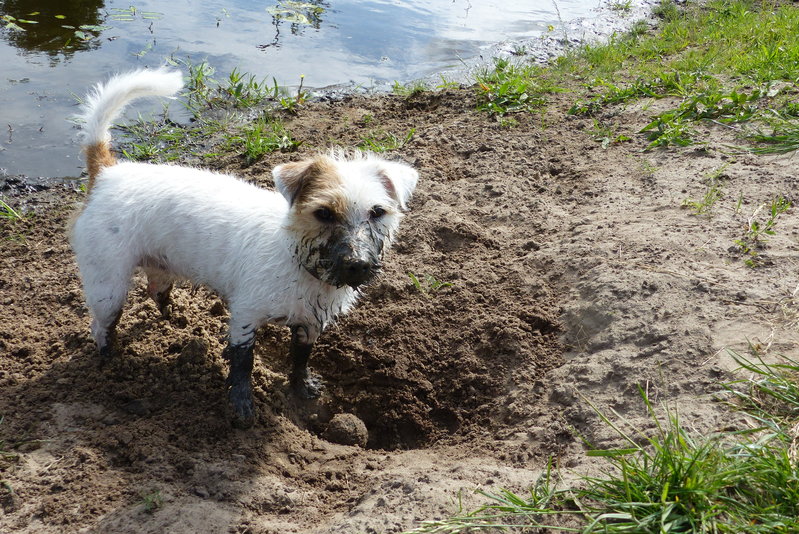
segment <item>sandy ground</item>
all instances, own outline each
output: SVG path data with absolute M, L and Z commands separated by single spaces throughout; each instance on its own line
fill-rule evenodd
M 395 533 L 458 512 L 459 499 L 468 510 L 481 501 L 474 489 L 525 491 L 551 458 L 565 473 L 591 470 L 581 437 L 602 448 L 616 440 L 584 399 L 645 429 L 651 427 L 638 391 L 641 386 L 653 401 L 678 408 L 684 424 L 700 433 L 734 427 L 742 421 L 712 398 L 736 366 L 723 348 L 745 350 L 749 342 L 770 354 L 797 355 L 797 223 L 792 209 L 778 220 L 775 234 L 760 251 L 761 267 L 747 267 L 733 245 L 758 207 L 781 193 L 791 198 L 797 189 L 795 158 L 728 154 L 733 131 L 710 124 L 704 146 L 646 152 L 644 138 L 605 147 L 593 137 L 593 119 L 568 117 L 569 95 L 555 96 L 546 114 L 515 115 L 511 128 L 475 110 L 473 92 L 463 89 L 413 96 L 354 97 L 306 106 L 286 125 L 304 143 L 298 153 L 276 153 L 251 166 L 234 155 L 210 163 L 269 188 L 272 165 L 300 158 L 333 143 L 351 147 L 369 132 L 415 133 L 410 143 L 391 154 L 418 167 L 421 180 L 382 279 L 370 287 L 360 305 L 321 338 L 310 365 L 325 378 L 326 394 L 319 403 L 298 402 L 287 389 L 287 329 L 267 326 L 259 336 L 254 381 L 260 419 L 250 431 L 234 430 L 227 419 L 222 351 L 227 311 L 218 298 L 203 288 L 180 287 L 171 319 L 161 319 L 136 279 L 120 324 L 121 356 L 102 365 L 91 341 L 76 268 L 65 235 L 66 222 L 82 195 L 60 185 L 38 192 L 8 178 L 1 192 L 12 205 L 33 215 L 18 224 L 0 223 L 0 412 L 0 532 L 48 534 L 69 532 L 138 533 Z M 366 448 L 331 443 L 324 438 L 327 424 L 336 413 L 355 414 L 370 432 Z M 620 132 L 637 132 L 666 100 L 645 111 L 635 105 L 609 110 L 596 119 Z M 708 176 L 717 170 L 723 176 L 723 195 L 708 215 L 698 216 L 681 207 L 683 199 L 703 196 Z M 452 284 L 436 290 L 424 283 L 420 292 L 407 273 Z

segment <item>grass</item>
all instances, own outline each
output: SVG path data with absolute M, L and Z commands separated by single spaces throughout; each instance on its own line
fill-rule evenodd
M 189 73 L 185 92 L 187 106 L 196 115 L 206 109 L 233 108 L 246 109 L 279 99 L 281 92 L 275 78 L 270 84 L 265 78 L 259 79 L 254 75 L 242 72 L 238 69 L 233 69 L 226 78 L 220 81 L 213 77 L 216 72 L 214 67 L 204 61 L 197 64 L 186 62 L 175 62 L 184 64 Z
M 750 150 L 760 153 L 781 153 L 799 148 L 799 110 L 795 80 L 799 79 L 799 42 L 795 38 L 795 28 L 799 26 L 799 10 L 789 3 L 748 0 L 714 0 L 704 3 L 688 3 L 681 7 L 670 0 L 663 0 L 655 10 L 660 25 L 653 31 L 644 23 L 635 24 L 629 32 L 615 35 L 605 44 L 588 44 L 577 47 L 544 67 L 498 59 L 492 67 L 474 77 L 479 109 L 498 115 L 523 111 L 538 111 L 545 108 L 549 94 L 577 85 L 570 114 L 594 116 L 611 106 L 618 106 L 641 100 L 667 99 L 670 107 L 651 116 L 639 132 L 618 132 L 624 137 L 643 136 L 649 149 L 687 146 L 702 142 L 701 123 L 748 126 L 736 130 L 741 137 L 753 145 Z M 624 12 L 626 3 L 617 2 L 613 7 Z
M 428 274 L 422 275 L 417 275 L 409 271 L 408 275 L 412 283 L 416 290 L 427 296 L 432 296 L 432 294 L 442 289 L 453 286 L 453 283 L 441 281 L 437 279 L 433 276 Z
M 724 164 L 710 173 L 705 179 L 706 187 L 704 194 L 699 200 L 685 199 L 682 203 L 682 207 L 691 209 L 695 215 L 701 215 L 708 214 L 711 209 L 717 201 L 723 198 L 724 173 L 729 164 Z
M 744 233 L 740 238 L 734 241 L 740 252 L 747 256 L 745 263 L 752 268 L 758 266 L 762 263 L 758 253 L 767 241 L 767 236 L 772 238 L 776 233 L 775 227 L 778 219 L 791 208 L 791 202 L 779 194 L 768 204 L 761 204 L 748 219 Z M 764 217 L 758 217 L 765 207 L 766 213 Z
M 142 509 L 147 513 L 151 514 L 163 507 L 164 500 L 159 489 L 148 493 L 140 493 Z
M 533 111 L 543 108 L 546 103 L 546 95 L 557 90 L 547 83 L 547 78 L 543 76 L 543 68 L 532 65 L 519 65 L 505 59 L 495 59 L 493 68 L 483 70 L 476 78 L 476 86 L 478 101 L 478 109 L 494 114 L 501 115 L 514 112 L 527 111 Z
M 685 429 L 675 410 L 666 409 L 661 417 L 641 388 L 640 393 L 655 429 L 651 435 L 630 426 L 618 414 L 608 417 L 592 405 L 602 421 L 616 432 L 622 446 L 614 449 L 591 449 L 586 453 L 605 462 L 604 475 L 583 477 L 569 485 L 553 471 L 552 461 L 527 495 L 521 496 L 506 490 L 496 493 L 478 492 L 487 499 L 487 504 L 468 514 L 461 513 L 448 519 L 426 522 L 411 532 L 456 534 L 509 528 L 532 532 L 537 530 L 589 533 L 780 533 L 799 532 L 799 479 L 797 472 L 799 429 L 799 363 L 788 359 L 778 364 L 768 364 L 759 358 L 752 359 L 731 353 L 748 377 L 724 385 L 737 408 L 749 414 L 756 425 L 744 431 L 707 435 Z
M 392 86 L 392 92 L 400 96 L 407 97 L 415 96 L 429 90 L 429 88 L 425 82 L 421 80 L 417 80 L 405 84 L 395 81 Z
M 199 153 L 205 146 L 207 140 L 216 133 L 224 130 L 226 126 L 221 121 L 199 118 L 188 126 L 179 125 L 168 118 L 168 111 L 166 107 L 160 117 L 152 119 L 139 116 L 136 121 L 116 127 L 123 133 L 121 140 L 121 148 L 123 155 L 126 159 L 137 161 L 172 162 L 190 155 Z
M 0 198 L 0 219 L 12 222 L 22 219 L 22 215 L 13 208 L 7 202 Z
M 268 116 L 264 115 L 254 122 L 244 127 L 238 135 L 229 137 L 229 141 L 236 145 L 241 145 L 248 164 L 256 161 L 266 154 L 277 151 L 295 151 L 302 142 L 293 139 L 283 123 Z
M 362 137 L 357 147 L 359 150 L 381 153 L 402 148 L 411 141 L 415 133 L 415 129 L 411 128 L 404 136 L 399 136 L 381 129 L 375 130 Z
M 302 143 L 293 138 L 273 111 L 280 110 L 294 114 L 307 99 L 307 93 L 303 91 L 304 75 L 295 95 L 290 95 L 272 80 L 272 84 L 236 69 L 220 82 L 215 79 L 215 70 L 208 62 L 195 63 L 172 61 L 174 65 L 182 64 L 188 70 L 188 78 L 182 101 L 194 117 L 190 125 L 179 125 L 169 119 L 167 107 L 157 119 L 138 118 L 134 123 L 119 127 L 125 134 L 122 143 L 122 152 L 126 159 L 138 161 L 171 162 L 193 156 L 204 158 L 218 156 L 213 147 L 219 146 L 226 150 L 240 147 L 249 164 L 259 159 L 265 154 L 277 150 L 286 151 L 294 150 Z M 268 105 L 255 121 L 241 125 L 240 111 Z M 211 118 L 207 112 L 212 109 L 221 109 L 227 112 L 223 118 Z

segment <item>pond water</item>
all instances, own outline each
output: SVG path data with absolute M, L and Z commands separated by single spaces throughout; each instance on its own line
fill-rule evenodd
M 76 95 L 83 95 L 89 86 L 115 72 L 162 65 L 166 59 L 196 62 L 207 60 L 222 77 L 234 68 L 263 77 L 274 77 L 280 85 L 296 85 L 303 74 L 305 86 L 316 87 L 347 83 L 370 88 L 397 80 L 405 82 L 458 66 L 461 62 L 480 55 L 491 43 L 527 39 L 551 30 L 560 21 L 589 16 L 600 0 L 406 0 L 270 0 L 259 2 L 240 0 L 209 0 L 201 3 L 189 0 L 0 0 L 0 168 L 8 173 L 35 176 L 77 176 L 82 168 L 74 125 L 65 119 L 76 112 Z

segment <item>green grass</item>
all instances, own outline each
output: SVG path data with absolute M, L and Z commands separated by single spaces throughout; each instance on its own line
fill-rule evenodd
M 476 86 L 478 102 L 478 109 L 494 114 L 501 115 L 514 112 L 539 110 L 546 105 L 546 95 L 557 89 L 547 82 L 547 78 L 543 76 L 544 68 L 532 65 L 519 65 L 504 59 L 495 59 L 493 68 L 483 70 L 476 78 Z
M 214 76 L 216 72 L 214 67 L 204 61 L 197 64 L 184 61 L 177 64 L 182 63 L 188 71 L 188 78 L 184 95 L 189 108 L 196 116 L 206 109 L 233 108 L 239 108 L 244 109 L 260 105 L 269 101 L 277 101 L 281 95 L 281 91 L 274 78 L 269 83 L 265 78 L 259 79 L 254 75 L 242 72 L 238 69 L 233 69 L 224 80 L 217 80 Z
M 681 147 L 703 142 L 700 123 L 739 124 L 739 137 L 754 144 L 752 151 L 766 153 L 792 151 L 799 147 L 799 107 L 796 103 L 799 77 L 799 41 L 795 37 L 799 21 L 799 9 L 788 3 L 748 0 L 713 0 L 702 4 L 690 2 L 679 8 L 672 0 L 663 0 L 655 10 L 660 25 L 652 31 L 643 23 L 636 24 L 628 33 L 613 35 L 607 44 L 585 44 L 542 67 L 500 60 L 475 78 L 479 109 L 496 114 L 545 109 L 549 95 L 565 86 L 573 87 L 573 104 L 569 112 L 578 115 L 595 115 L 607 108 L 641 100 L 668 99 L 670 108 L 652 115 L 640 132 L 618 132 L 630 138 L 639 133 L 647 142 L 647 148 Z M 615 8 L 625 11 L 623 1 Z
M 0 198 L 0 219 L 12 222 L 22 219 L 22 215 L 13 208 L 7 202 Z
M 435 293 L 444 288 L 453 287 L 454 284 L 450 282 L 441 281 L 437 279 L 432 275 L 427 274 L 421 275 L 417 275 L 411 272 L 407 273 L 416 290 L 427 296 L 431 296 Z
M 171 64 L 185 68 L 188 72 L 186 87 L 181 100 L 194 117 L 189 125 L 176 124 L 168 118 L 168 109 L 159 117 L 152 119 L 139 118 L 133 123 L 118 127 L 124 134 L 121 143 L 123 155 L 126 159 L 139 161 L 170 162 L 193 157 L 206 159 L 219 156 L 220 151 L 240 147 L 249 163 L 261 158 L 264 154 L 278 150 L 287 151 L 295 150 L 301 143 L 293 138 L 280 121 L 272 115 L 276 110 L 295 114 L 309 95 L 303 90 L 304 76 L 300 77 L 300 84 L 295 94 L 291 95 L 273 79 L 271 83 L 235 69 L 220 81 L 214 78 L 216 71 L 208 62 L 194 63 L 173 60 Z M 266 108 L 255 121 L 242 124 L 240 109 Z M 223 110 L 224 114 L 220 119 L 218 113 L 209 116 L 208 111 L 214 109 Z
M 699 215 L 708 214 L 717 201 L 723 198 L 724 172 L 730 164 L 724 164 L 710 173 L 705 179 L 706 187 L 704 194 L 699 200 L 685 199 L 682 203 L 682 207 L 691 209 L 695 215 Z
M 392 86 L 392 93 L 405 97 L 410 97 L 415 96 L 429 90 L 429 88 L 425 82 L 420 80 L 416 80 L 405 84 L 395 81 Z
M 761 204 L 747 220 L 745 230 L 742 236 L 734 242 L 742 254 L 746 255 L 745 263 L 751 267 L 757 267 L 762 263 L 758 253 L 764 246 L 768 239 L 776 234 L 775 226 L 779 218 L 791 208 L 791 202 L 779 194 L 768 204 Z M 765 210 L 764 216 L 759 215 Z
M 376 130 L 369 133 L 362 137 L 357 147 L 360 150 L 378 153 L 399 149 L 408 144 L 412 139 L 415 133 L 415 129 L 411 128 L 405 135 L 399 136 L 381 129 Z
M 147 513 L 151 514 L 163 507 L 164 500 L 159 489 L 154 491 L 140 494 L 142 509 Z
M 302 142 L 294 139 L 285 127 L 279 120 L 267 116 L 263 116 L 254 122 L 244 127 L 238 135 L 231 136 L 229 140 L 232 144 L 243 147 L 243 152 L 249 164 L 256 161 L 266 154 L 277 151 L 295 151 Z
M 201 117 L 186 126 L 177 124 L 168 118 L 168 111 L 165 107 L 163 114 L 159 117 L 153 118 L 138 117 L 136 121 L 116 127 L 123 133 L 120 139 L 121 150 L 125 159 L 137 161 L 168 162 L 176 161 L 189 155 L 196 155 L 204 150 L 208 139 L 216 133 L 223 131 L 227 126 L 221 121 L 206 119 Z
M 527 495 L 521 496 L 506 490 L 497 493 L 479 492 L 488 502 L 470 514 L 459 513 L 448 519 L 425 522 L 410 533 L 469 533 L 507 528 L 520 532 L 557 531 L 592 533 L 676 534 L 681 533 L 799 533 L 799 477 L 797 473 L 797 449 L 799 414 L 799 363 L 787 359 L 781 364 L 767 364 L 760 358 L 751 359 L 731 353 L 749 377 L 724 385 L 736 408 L 749 413 L 760 426 L 743 431 L 707 435 L 689 431 L 681 423 L 676 411 L 664 408 L 661 416 L 641 389 L 641 396 L 655 429 L 648 433 L 634 428 L 617 414 L 610 418 L 592 405 L 602 422 L 616 432 L 622 446 L 612 449 L 589 449 L 587 454 L 605 461 L 604 475 L 583 477 L 568 485 L 553 469 L 552 461 Z

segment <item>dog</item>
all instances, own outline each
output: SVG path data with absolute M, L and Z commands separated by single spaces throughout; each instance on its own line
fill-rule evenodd
M 136 71 L 116 76 L 88 93 L 80 117 L 84 122 L 83 147 L 88 170 L 87 198 L 71 227 L 70 238 L 80 273 L 86 302 L 92 316 L 91 333 L 102 358 L 113 357 L 116 343 L 115 331 L 135 269 L 141 268 L 147 276 L 147 292 L 162 312 L 168 310 L 173 282 L 184 279 L 209 287 L 224 299 L 230 312 L 228 342 L 223 355 L 230 364 L 226 383 L 235 427 L 248 428 L 255 420 L 251 381 L 256 330 L 267 322 L 290 327 L 291 387 L 306 400 L 321 395 L 322 382 L 307 369 L 313 345 L 325 328 L 352 307 L 364 288 L 380 271 L 384 252 L 389 248 L 419 177 L 417 170 L 403 163 L 389 161 L 372 154 L 348 153 L 338 148 L 308 159 L 279 165 L 271 171 L 277 191 L 266 190 L 230 175 L 181 166 L 118 161 L 110 149 L 110 127 L 130 101 L 145 96 L 171 97 L 184 86 L 181 72 L 160 69 Z

